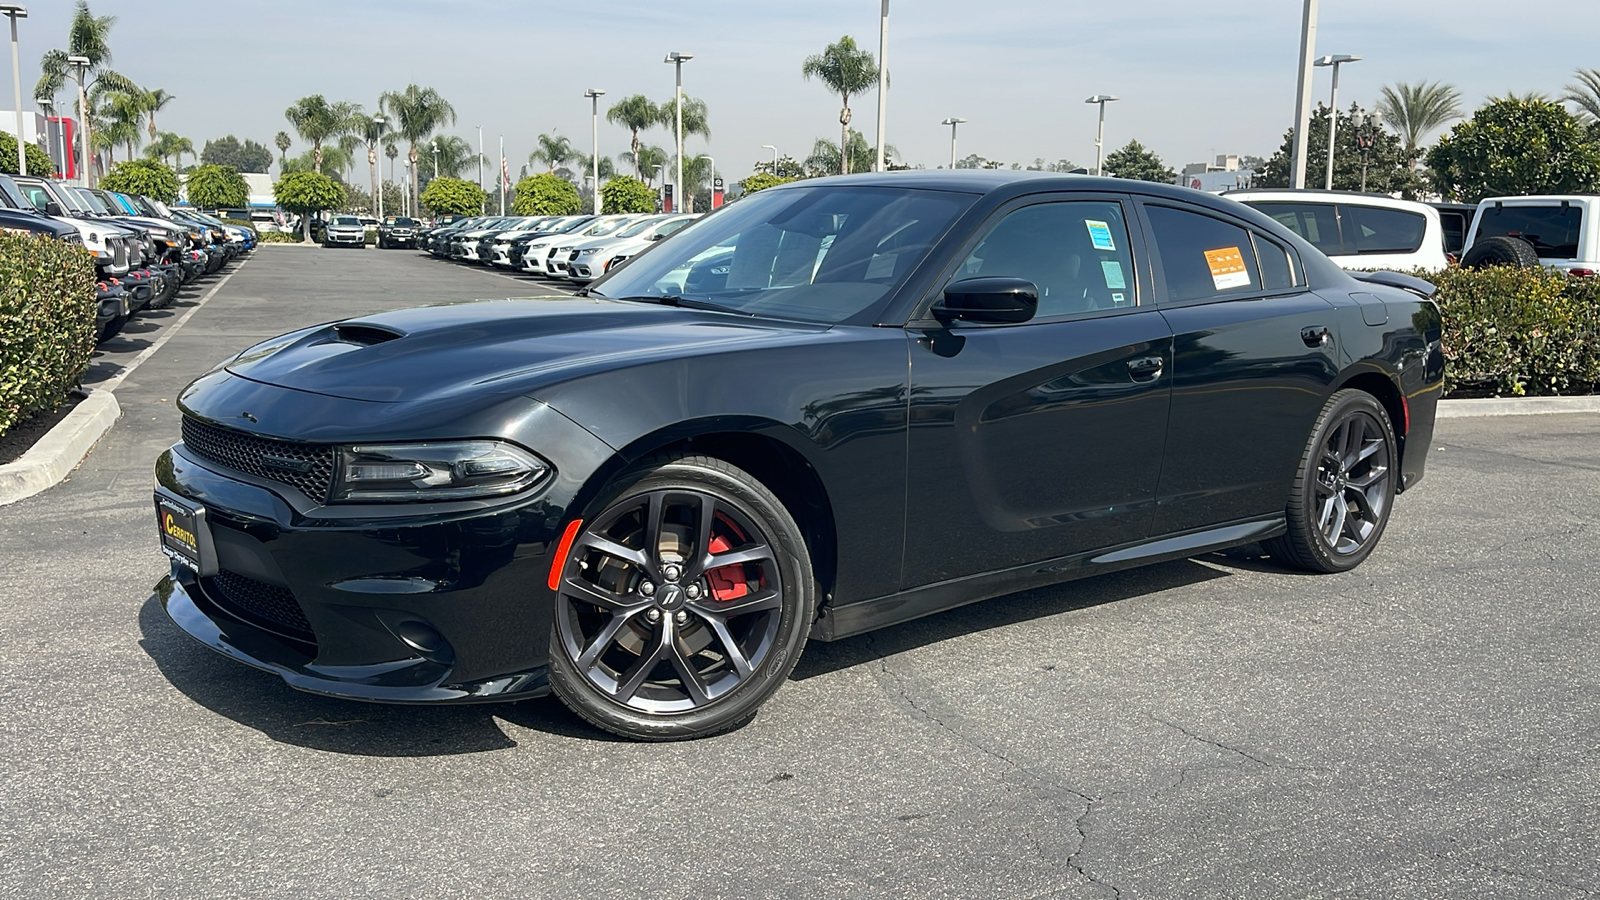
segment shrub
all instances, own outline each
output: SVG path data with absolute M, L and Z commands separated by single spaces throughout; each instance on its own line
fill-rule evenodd
M 170 205 L 176 201 L 179 193 L 179 181 L 173 170 L 159 161 L 147 159 L 136 159 L 118 163 L 99 181 L 98 186 L 105 190 L 146 196 Z
M 273 186 L 276 206 L 301 215 L 307 241 L 311 239 L 310 220 L 315 213 L 339 207 L 344 195 L 342 187 L 326 176 L 313 172 L 296 172 L 284 176 Z
M 609 214 L 630 213 L 655 213 L 657 208 L 657 193 L 645 183 L 629 176 L 617 176 L 612 178 L 603 185 L 600 192 L 605 213 Z
M 789 183 L 798 179 L 787 177 L 781 177 L 766 173 L 758 173 L 747 177 L 738 183 L 743 194 L 748 194 L 779 185 Z
M 421 203 L 439 214 L 480 215 L 486 201 L 486 193 L 474 183 L 455 178 L 442 177 L 431 180 L 419 198 Z
M 239 172 L 230 167 L 212 164 L 206 164 L 194 169 L 189 175 L 186 185 L 186 191 L 190 204 L 205 209 L 238 208 L 248 205 L 249 193 L 248 184 Z
M 1413 273 L 1434 282 L 1444 322 L 1443 346 L 1446 359 L 1446 396 L 1542 396 L 1596 393 L 1600 388 L 1600 280 L 1569 277 L 1553 270 L 1495 267 L 1481 270 L 1453 269 L 1430 273 Z
M 93 257 L 81 247 L 42 236 L 0 232 L 0 435 L 20 420 L 55 408 L 80 381 L 95 348 L 95 325 L 98 309 L 94 284 L 95 272 Z
M 48 176 L 54 173 L 54 163 L 50 156 L 33 144 L 26 142 L 24 151 L 26 158 L 29 175 Z M 18 174 L 16 146 L 16 137 L 8 132 L 0 132 L 0 174 Z
M 519 180 L 515 188 L 516 197 L 513 203 L 513 211 L 519 215 L 570 215 L 578 213 L 582 207 L 582 202 L 574 185 L 565 179 L 550 173 L 542 173 Z M 607 201 L 607 212 L 613 211 Z
M 1600 148 L 1580 121 L 1559 104 L 1541 99 L 1496 99 L 1476 112 L 1471 120 L 1455 125 L 1448 135 L 1442 136 L 1426 157 L 1441 192 L 1446 198 L 1474 203 L 1487 196 L 1589 193 L 1600 187 Z
M 300 243 L 302 239 L 299 234 L 292 234 L 281 232 L 263 232 L 258 235 L 260 243 Z

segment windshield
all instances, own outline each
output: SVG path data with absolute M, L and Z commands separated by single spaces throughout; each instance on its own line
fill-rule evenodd
M 414 227 L 418 221 L 408 217 L 389 217 L 386 221 L 390 226 L 407 227 Z
M 700 221 L 598 282 L 594 293 L 606 297 L 662 300 L 687 305 L 697 301 L 748 314 L 826 323 L 839 323 L 869 308 L 904 282 L 955 218 L 974 201 L 973 195 L 938 191 L 820 185 L 763 191 Z
M 104 215 L 113 215 L 112 211 L 96 196 L 88 190 L 80 188 L 72 188 L 73 194 L 83 208 Z
M 609 235 L 631 223 L 632 219 L 622 219 L 604 221 L 596 223 L 582 234 L 591 237 Z
M 101 190 L 96 190 L 92 193 L 99 198 L 118 215 L 138 215 L 136 209 L 124 198 L 114 193 Z
M 632 224 L 618 233 L 617 237 L 622 238 L 628 238 L 635 237 L 652 227 L 658 221 L 653 217 Z
M 593 221 L 592 218 L 584 217 L 577 217 L 561 224 L 557 227 L 551 228 L 550 231 L 555 234 L 568 234 L 578 230 L 589 224 Z
M 17 186 L 23 194 L 28 203 L 40 212 L 44 212 L 49 204 L 55 199 L 46 188 L 39 184 L 21 183 Z
M 331 220 L 330 225 L 341 227 L 360 227 L 361 223 L 356 217 L 350 216 L 336 216 Z

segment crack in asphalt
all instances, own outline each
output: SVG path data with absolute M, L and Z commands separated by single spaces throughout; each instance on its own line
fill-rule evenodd
M 1114 900 L 1120 900 L 1122 892 L 1119 886 L 1092 873 L 1077 860 L 1087 846 L 1089 835 L 1086 821 L 1100 803 L 1118 795 L 1114 793 L 1098 798 L 1048 780 L 1039 773 L 1020 764 L 1001 751 L 970 735 L 959 730 L 914 697 L 905 686 L 915 680 L 891 668 L 886 658 L 879 658 L 880 683 L 889 688 L 911 712 L 913 718 L 933 725 L 956 740 L 1002 763 L 1038 795 L 1054 803 L 1065 803 L 1064 794 L 1077 801 L 1066 805 L 1078 806 L 1082 811 L 1072 822 L 1079 841 L 1063 860 L 1048 852 L 1045 844 L 1031 830 L 1024 832 L 1039 857 L 1058 869 L 1070 869 L 1092 885 L 1111 891 Z
M 1289 765 L 1257 756 L 1245 750 L 1199 734 L 1175 722 L 1153 715 L 1147 714 L 1152 720 L 1169 727 L 1196 741 L 1242 757 L 1264 767 L 1292 771 L 1316 771 L 1311 767 Z

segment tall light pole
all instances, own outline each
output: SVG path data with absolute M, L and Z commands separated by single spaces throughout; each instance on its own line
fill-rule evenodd
M 1301 44 L 1291 169 L 1291 189 L 1304 189 L 1307 165 L 1308 129 L 1312 97 L 1313 66 L 1318 18 L 1318 0 L 1305 0 L 1302 24 Z
M 600 181 L 598 158 L 598 99 L 607 92 L 603 89 L 591 88 L 585 92 L 584 97 L 591 99 L 592 107 L 592 120 L 591 124 L 592 136 L 592 171 L 594 182 L 594 211 L 597 216 L 602 214 L 602 202 L 599 191 Z
M 437 137 L 432 144 L 432 154 L 434 162 L 433 180 L 438 180 L 439 155 L 440 149 Z
M 1333 71 L 1330 101 L 1328 145 L 1325 190 L 1331 191 L 1333 187 L 1334 162 L 1336 147 L 1336 137 L 1338 117 L 1337 97 L 1340 66 L 1346 63 L 1360 61 L 1363 57 L 1343 54 L 1320 57 L 1313 64 L 1318 67 L 1331 67 Z
M 890 0 L 882 0 L 880 35 L 878 86 L 878 121 L 875 171 L 880 172 L 885 171 L 887 94 L 888 86 L 888 37 Z
M 968 122 L 964 118 L 950 117 L 941 122 L 940 124 L 950 126 L 951 130 L 950 161 L 950 167 L 953 171 L 956 161 L 956 139 L 957 125 Z
M 41 96 L 35 98 L 36 104 L 44 113 L 46 120 L 46 149 L 52 160 L 52 176 L 56 168 L 54 167 L 55 156 L 49 152 L 52 134 L 51 129 L 52 111 L 54 104 L 53 98 Z
M 483 163 L 484 163 L 482 126 L 477 124 L 478 150 L 478 175 L 477 182 L 481 193 L 483 193 Z M 486 193 L 484 193 L 484 198 L 480 206 L 480 214 L 486 214 Z
M 375 182 L 375 199 L 376 215 L 380 222 L 384 217 L 381 168 L 377 158 L 377 146 L 381 142 L 382 134 L 386 125 L 386 118 L 380 113 L 373 116 L 375 140 L 369 150 L 369 156 L 375 168 L 376 177 Z
M 90 159 L 90 147 L 92 143 L 92 127 L 88 115 L 87 99 L 84 86 L 84 81 L 90 62 L 88 58 L 80 56 L 70 56 L 67 60 L 73 71 L 79 94 L 79 123 L 83 133 L 79 140 L 81 150 L 79 158 L 83 164 L 82 180 L 85 187 L 93 187 L 92 178 L 93 174 Z
M 772 151 L 773 157 L 773 166 L 772 173 L 775 177 L 779 174 L 777 172 L 779 157 L 778 147 L 772 145 L 762 145 L 763 149 L 768 149 Z
M 1096 165 L 1094 173 L 1097 177 L 1103 175 L 1103 152 L 1105 117 L 1106 104 L 1121 99 L 1113 95 L 1096 95 L 1086 99 L 1085 104 L 1098 104 L 1099 108 L 1097 135 L 1095 143 L 1096 147 Z
M 501 162 L 499 184 L 499 214 L 503 217 L 506 213 L 506 201 L 509 186 L 505 183 L 509 180 L 508 168 L 506 164 L 504 145 L 504 137 L 502 133 L 499 138 L 499 157 Z
M 694 54 L 671 51 L 663 61 L 674 65 L 676 72 L 675 104 L 676 121 L 675 125 L 676 145 L 676 190 L 681 193 L 683 177 L 682 167 L 684 147 L 682 119 L 682 64 L 693 58 Z M 682 207 L 682 197 L 675 199 L 674 213 Z
M 20 4 L 12 2 L 0 2 L 0 14 L 6 15 L 10 20 L 12 61 L 16 120 L 16 131 L 19 172 L 22 176 L 27 174 L 26 159 L 24 149 L 22 96 L 21 91 L 18 34 L 18 19 L 27 17 L 26 9 Z

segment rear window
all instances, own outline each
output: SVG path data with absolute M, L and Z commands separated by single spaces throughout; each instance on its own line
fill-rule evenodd
M 1426 229 L 1426 218 L 1422 214 L 1386 208 L 1349 204 L 1340 204 L 1345 242 L 1348 253 L 1354 243 L 1353 252 L 1360 255 L 1383 254 L 1406 254 L 1415 252 L 1421 247 Z
M 1582 225 L 1582 209 L 1575 206 L 1507 206 L 1485 206 L 1479 213 L 1475 240 L 1495 236 L 1517 237 L 1529 242 L 1541 258 L 1560 259 L 1577 259 Z
M 1339 256 L 1355 250 L 1345 250 L 1341 237 L 1337 210 L 1333 204 L 1306 203 L 1283 201 L 1252 201 L 1247 204 L 1275 220 L 1328 256 Z

